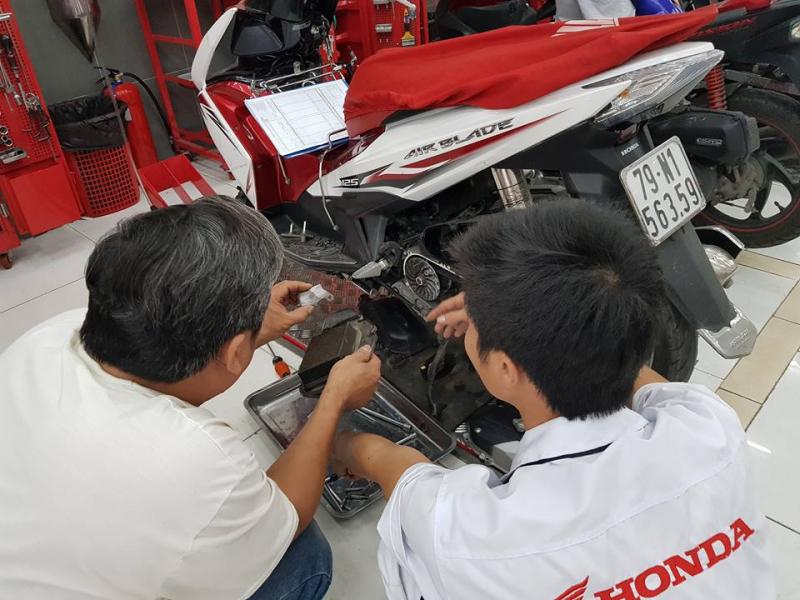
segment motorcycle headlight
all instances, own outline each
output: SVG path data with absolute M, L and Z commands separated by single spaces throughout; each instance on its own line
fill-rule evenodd
M 682 90 L 690 90 L 722 59 L 724 52 L 714 49 L 683 58 L 643 68 L 592 84 L 586 87 L 597 87 L 629 81 L 630 86 L 611 102 L 610 106 L 595 117 L 595 121 L 602 126 L 608 127 L 625 122 L 671 99 L 680 100 L 672 97 Z

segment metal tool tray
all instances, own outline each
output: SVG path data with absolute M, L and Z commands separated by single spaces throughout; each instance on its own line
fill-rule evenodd
M 358 431 L 378 434 L 395 442 L 402 441 L 412 433 L 417 434 L 414 439 L 403 444 L 417 449 L 434 462 L 440 460 L 454 449 L 456 443 L 455 438 L 386 381 L 381 378 L 375 395 L 366 408 L 404 424 L 405 430 L 360 413 L 349 413 L 341 419 L 339 431 Z M 268 434 L 284 450 L 299 433 L 316 404 L 319 398 L 303 395 L 300 378 L 295 374 L 272 384 L 248 396 L 244 403 L 247 410 L 258 422 L 263 424 Z M 326 483 L 323 493 L 324 505 L 333 516 L 339 518 L 350 518 L 380 499 L 383 493 L 377 484 L 363 480 L 357 481 L 339 479 Z

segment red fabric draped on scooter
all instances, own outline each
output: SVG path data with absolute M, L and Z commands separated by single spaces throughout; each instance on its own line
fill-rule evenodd
M 354 136 L 378 126 L 392 113 L 405 110 L 419 110 L 466 105 L 489 109 L 504 109 L 523 104 L 567 85 L 620 65 L 638 54 L 688 39 L 718 15 L 716 5 L 683 14 L 620 19 L 615 27 L 612 20 L 547 23 L 542 25 L 512 27 L 412 48 L 383 50 L 369 58 L 359 67 L 352 81 L 345 103 L 345 114 L 350 135 Z

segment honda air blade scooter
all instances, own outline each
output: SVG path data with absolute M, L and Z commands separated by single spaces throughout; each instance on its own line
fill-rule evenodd
M 525 206 L 531 199 L 525 176 L 535 169 L 560 171 L 568 194 L 614 205 L 633 213 L 658 251 L 671 303 L 653 364 L 672 379 L 687 379 L 694 366 L 698 330 L 723 357 L 744 356 L 753 349 L 756 328 L 729 302 L 722 285 L 736 267 L 727 253 L 712 265 L 689 220 L 705 206 L 702 192 L 679 140 L 673 139 L 654 149 L 647 121 L 675 107 L 722 57 L 707 43 L 683 43 L 638 56 L 628 63 L 509 109 L 490 110 L 469 106 L 441 107 L 409 114 L 373 115 L 349 124 L 350 140 L 346 146 L 289 158 L 278 157 L 269 139 L 243 106 L 244 97 L 342 76 L 336 64 L 327 64 L 251 79 L 250 85 L 218 77 L 208 86 L 208 71 L 214 52 L 238 14 L 230 10 L 209 30 L 197 54 L 191 75 L 199 90 L 205 122 L 248 202 L 269 214 L 283 236 L 287 255 L 312 269 L 351 277 L 365 288 L 390 290 L 419 316 L 444 297 L 457 291 L 458 279 L 448 264 L 447 242 L 483 214 Z M 739 250 L 734 239 L 721 236 L 718 246 Z

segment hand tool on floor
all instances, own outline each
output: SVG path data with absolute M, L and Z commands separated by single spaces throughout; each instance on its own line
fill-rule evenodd
M 272 348 L 270 343 L 267 343 L 267 347 L 269 351 L 273 357 L 273 364 L 275 371 L 279 378 L 285 378 L 291 374 L 291 369 L 282 357 L 276 354 Z

